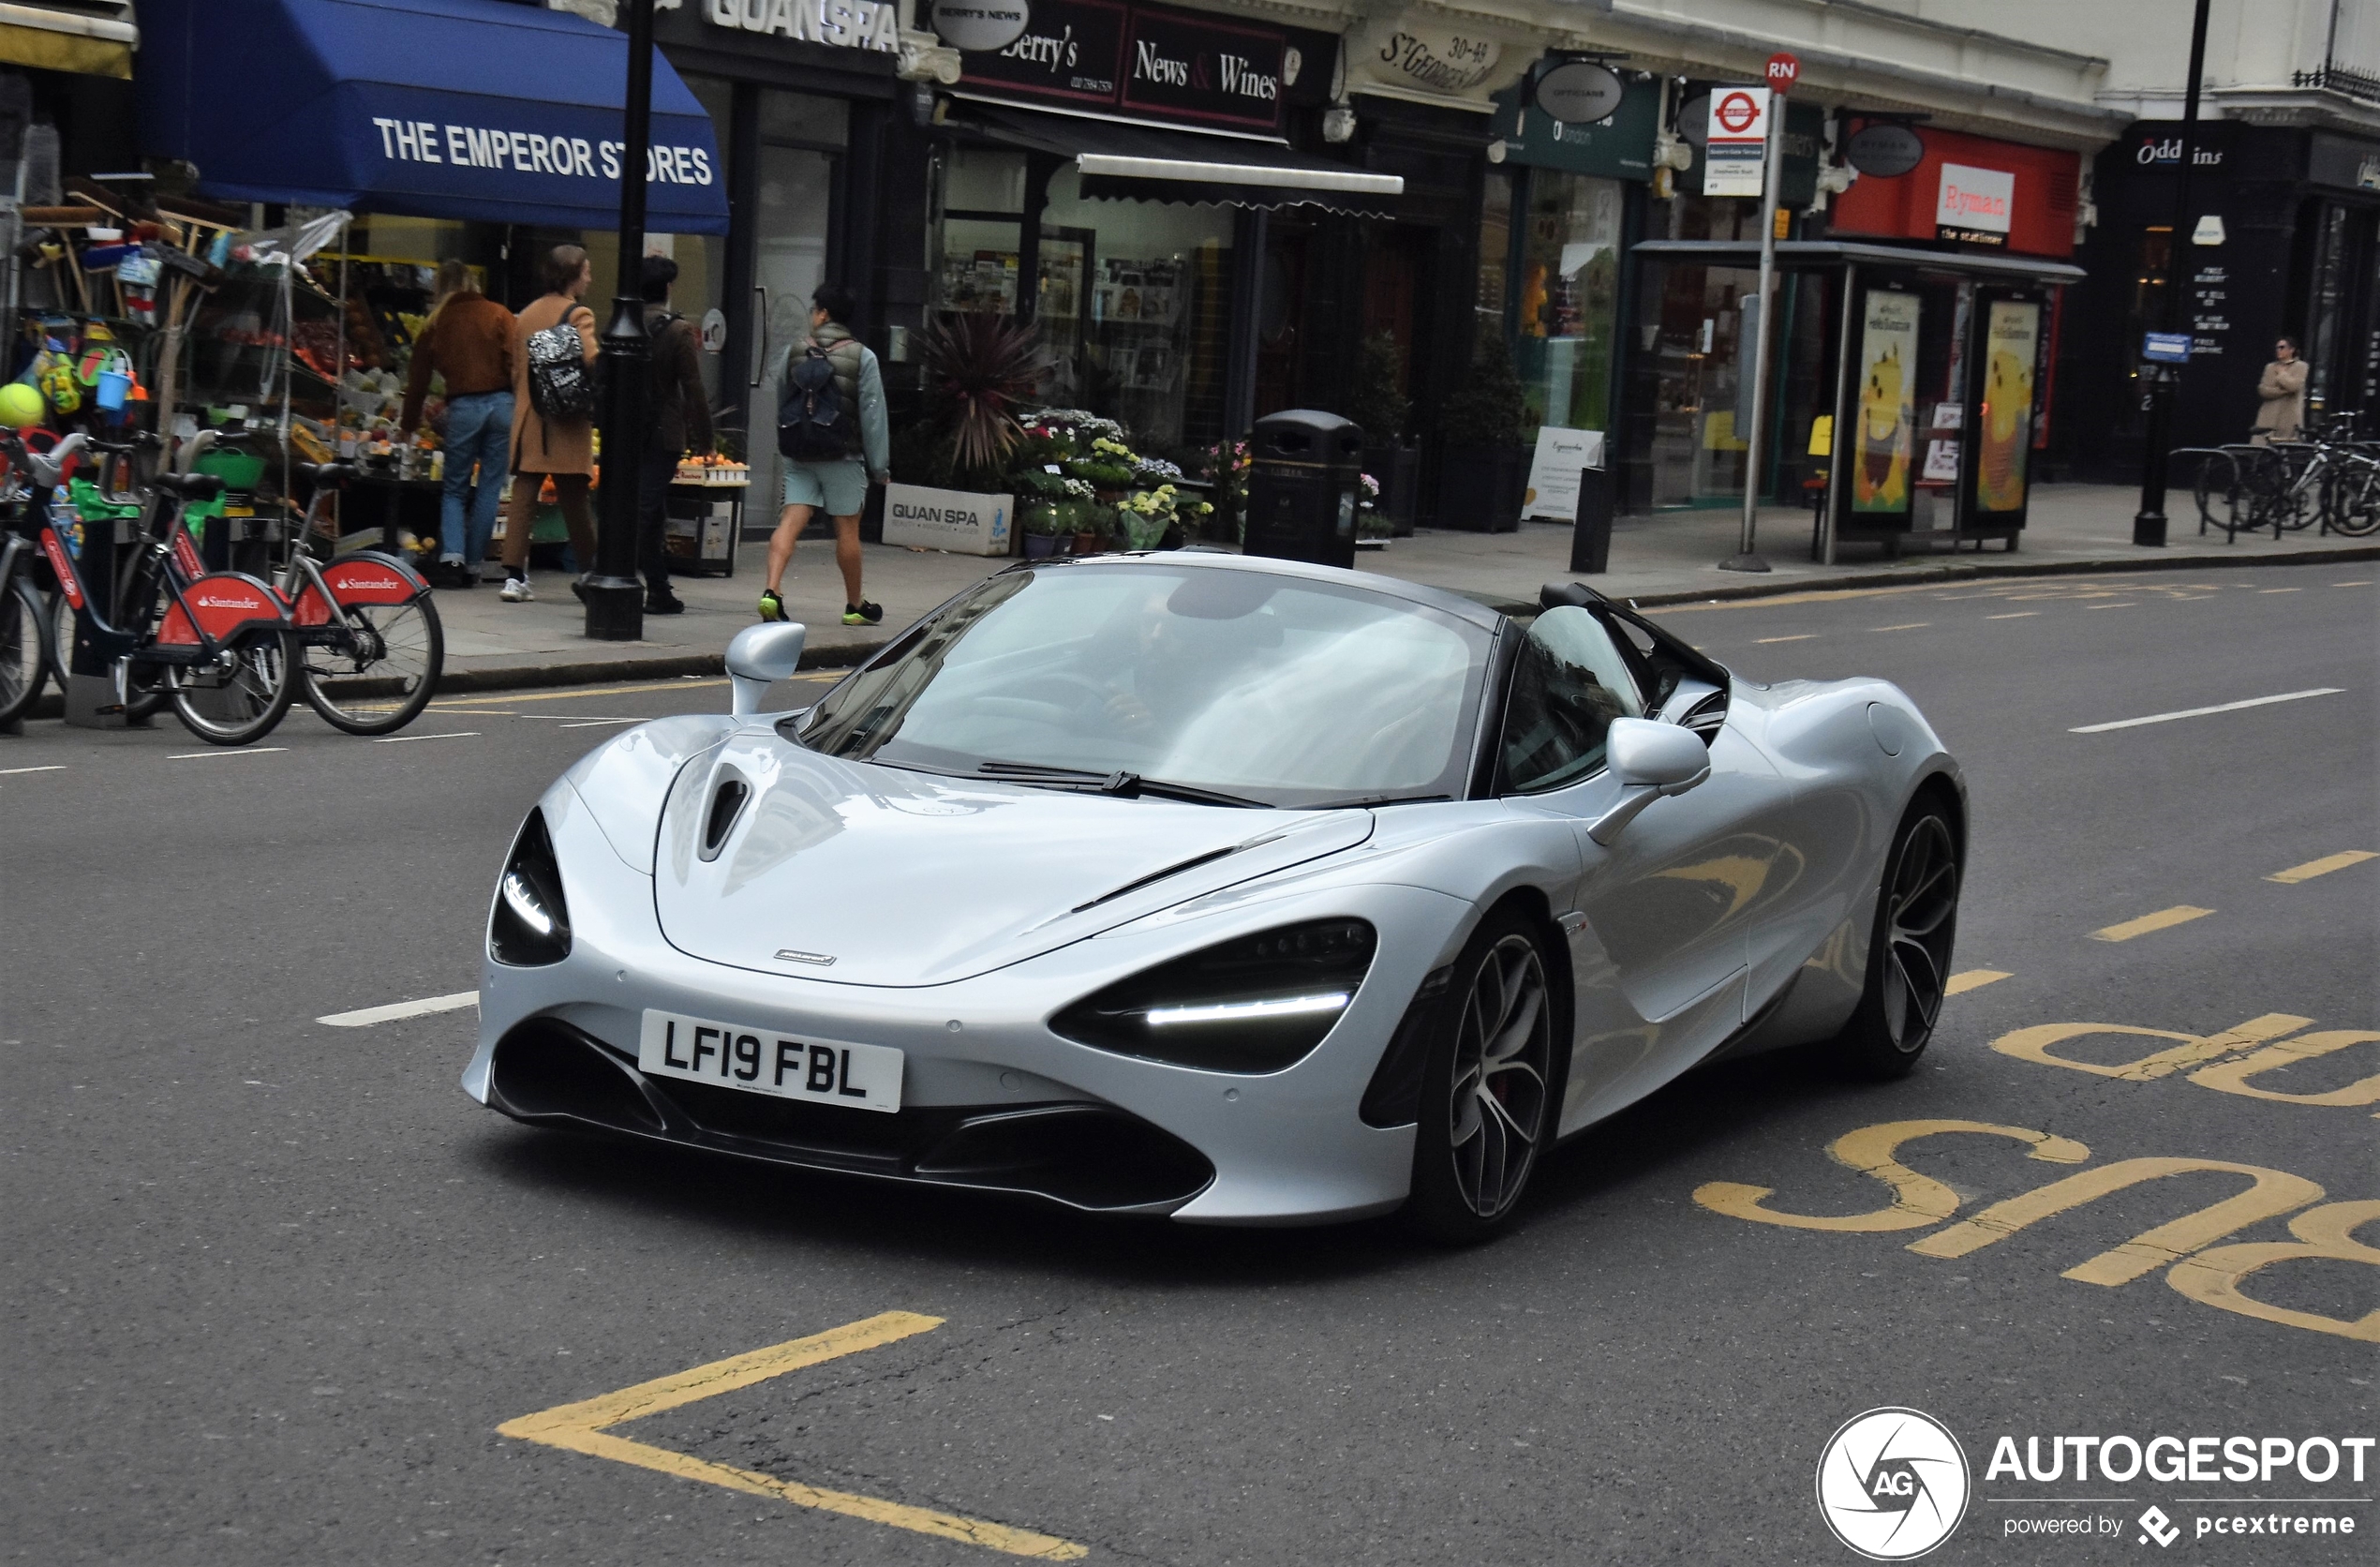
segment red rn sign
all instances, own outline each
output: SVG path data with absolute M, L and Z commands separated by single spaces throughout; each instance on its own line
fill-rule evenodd
M 1793 53 L 1781 52 L 1771 55 L 1766 64 L 1766 83 L 1772 90 L 1781 93 L 1789 91 L 1798 82 L 1799 60 Z

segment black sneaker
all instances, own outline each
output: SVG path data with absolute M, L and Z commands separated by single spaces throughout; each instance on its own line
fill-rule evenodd
M 570 584 L 571 590 L 581 602 L 585 602 L 587 590 L 587 576 L 582 575 L 573 578 Z
M 683 613 L 687 607 L 684 602 L 667 589 L 648 589 L 645 599 L 644 613 L 649 615 L 674 615 Z
M 884 611 L 881 605 L 863 599 L 857 605 L 847 604 L 842 616 L 842 623 L 850 626 L 881 624 L 884 617 Z

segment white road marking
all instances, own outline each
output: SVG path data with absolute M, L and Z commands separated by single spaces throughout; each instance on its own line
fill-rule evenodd
M 2249 709 L 2329 694 L 2343 694 L 2343 688 L 2316 688 L 2297 692 L 2073 728 L 2072 733 L 2091 734 Z
M 0 769 L 0 776 L 9 776 L 67 769 L 65 765 L 49 765 L 32 767 Z
M 386 1005 L 320 1017 L 316 1020 L 320 1023 L 339 1027 L 361 1027 L 401 1019 L 476 1007 L 479 992 L 471 991 Z
M 405 735 L 376 738 L 375 743 L 396 743 L 408 741 L 429 740 L 462 738 L 479 738 L 482 732 L 471 731 L 422 735 Z
M 284 747 L 251 747 L 241 748 L 221 748 L 197 753 L 169 754 L 165 759 L 175 760 L 249 755 L 280 753 L 289 749 Z
M 1870 628 L 1876 632 L 1889 632 L 1911 629 L 1922 629 L 1929 625 L 1929 622 L 1913 622 Z
M 1992 615 L 1986 618 L 1989 619 L 2001 619 L 2033 617 L 2043 612 L 2035 611 L 2024 611 Z
M 1815 638 L 1818 634 L 1801 634 L 1779 636 L 1757 639 L 1759 644 L 1764 645 L 1792 642 Z
M 558 724 L 558 727 L 567 729 L 580 727 L 638 724 L 646 721 L 634 718 L 608 718 L 582 720 Z

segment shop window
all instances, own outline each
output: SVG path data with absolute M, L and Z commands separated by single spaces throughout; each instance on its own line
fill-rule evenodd
M 1526 231 L 1521 253 L 1515 332 L 1518 363 L 1533 424 L 1598 431 L 1608 428 L 1619 274 L 1622 201 L 1619 182 L 1536 169 L 1529 173 Z
M 1145 448 L 1163 450 L 1210 442 L 1221 437 L 1234 212 L 1228 207 L 1138 201 L 1085 200 L 1076 172 L 1068 168 L 1052 178 L 1044 213 L 1038 310 L 1056 366 L 1049 393 L 1052 401 L 1080 406 L 1124 422 Z
M 1479 246 L 1479 284 L 1475 307 L 1480 317 L 1501 325 L 1506 324 L 1510 270 L 1514 175 L 1502 170 L 1491 169 L 1484 183 Z
M 849 102 L 845 99 L 779 91 L 765 91 L 761 96 L 758 119 L 759 135 L 763 142 L 784 142 L 808 146 L 840 150 L 848 144 Z M 714 125 L 730 123 L 714 112 Z
M 942 168 L 941 221 L 936 227 L 938 251 L 933 261 L 934 302 L 939 308 L 1012 314 L 1016 311 L 1020 239 L 1028 172 L 1024 154 L 962 146 L 954 148 Z

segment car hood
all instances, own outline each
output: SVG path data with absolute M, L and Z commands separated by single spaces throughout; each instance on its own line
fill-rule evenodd
M 950 778 L 821 755 L 764 731 L 740 733 L 679 771 L 663 807 L 653 883 L 661 928 L 672 947 L 705 960 L 822 981 L 877 986 L 925 986 L 957 981 L 1032 957 L 1181 902 L 1359 844 L 1372 832 L 1372 813 L 1359 809 L 1315 812 L 1233 809 Z M 751 791 L 722 835 L 715 828 L 721 790 L 736 783 Z

